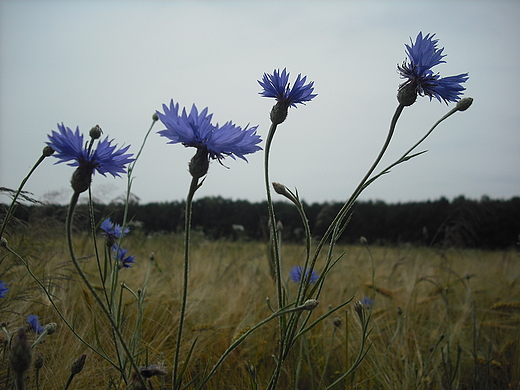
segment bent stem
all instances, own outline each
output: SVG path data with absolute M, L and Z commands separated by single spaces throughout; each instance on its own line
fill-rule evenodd
M 439 119 L 423 137 L 418 141 L 407 151 L 397 160 L 382 171 L 373 177 L 363 185 L 361 191 L 363 190 L 374 181 L 381 176 L 389 172 L 394 167 L 408 160 L 421 154 L 425 153 L 425 151 L 419 152 L 413 155 L 409 155 L 432 133 L 439 124 L 459 110 L 456 108 L 452 108 L 449 112 Z
M 76 257 L 74 250 L 72 238 L 72 223 L 75 209 L 80 193 L 76 191 L 72 195 L 66 219 L 66 232 L 69 254 L 74 265 L 78 273 L 83 281 L 103 312 L 105 316 L 110 322 L 111 326 L 123 348 L 143 388 L 147 387 L 146 386 L 145 382 L 140 373 L 137 365 L 113 317 L 108 310 L 90 282 L 87 276 L 81 267 Z M 123 371 L 123 367 L 118 367 L 126 383 L 126 376 Z
M 189 191 L 186 202 L 185 219 L 185 232 L 184 255 L 184 264 L 183 287 L 178 331 L 176 348 L 175 353 L 173 371 L 172 375 L 174 384 L 174 389 L 180 389 L 182 381 L 182 373 L 178 374 L 179 366 L 179 360 L 184 323 L 186 311 L 188 290 L 189 274 L 190 246 L 190 237 L 191 221 L 193 197 L 196 191 L 199 187 L 198 178 L 193 177 L 191 182 Z
M 353 205 L 361 193 L 366 187 L 365 185 L 385 154 L 395 131 L 396 124 L 405 106 L 401 104 L 399 104 L 392 118 L 388 133 L 384 143 L 377 157 L 372 165 L 358 185 L 348 200 L 344 204 L 330 225 L 317 246 L 315 253 L 315 259 L 318 256 L 329 237 L 332 235 L 331 243 L 332 247 L 340 236 L 336 234 L 331 234 L 338 229 L 338 226 L 342 223 L 346 215 Z M 343 232 L 343 227 L 338 230 Z

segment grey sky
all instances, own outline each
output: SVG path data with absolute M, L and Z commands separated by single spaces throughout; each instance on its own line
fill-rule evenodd
M 295 188 L 307 202 L 347 199 L 381 148 L 397 101 L 395 97 L 400 80 L 395 67 L 405 59 L 404 45 L 419 32 L 436 34 L 448 62 L 433 69 L 446 76 L 469 72 L 465 95 L 475 98 L 472 108 L 445 121 L 422 147 L 429 152 L 397 168 L 370 187 L 361 198 L 392 202 L 456 196 L 506 198 L 520 194 L 520 103 L 518 70 L 520 66 L 520 1 L 496 1 L 403 1 L 40 1 L 0 1 L 0 186 L 16 188 L 39 156 L 47 136 L 59 122 L 85 133 L 96 123 L 119 144 L 131 144 L 131 151 L 136 153 L 151 122 L 152 113 L 172 98 L 182 106 L 208 107 L 216 123 L 231 120 L 239 125 L 259 125 L 258 133 L 265 139 L 269 125 L 269 112 L 275 100 L 260 97 L 257 80 L 274 69 L 287 67 L 293 81 L 299 72 L 315 82 L 316 100 L 289 112 L 289 117 L 278 129 L 272 149 L 271 179 Z M 181 200 L 186 196 L 190 179 L 186 166 L 195 149 L 169 144 L 155 133 L 165 127 L 157 123 L 136 167 L 132 190 L 143 202 Z M 197 197 L 219 195 L 231 199 L 265 200 L 263 177 L 263 151 L 243 161 L 223 160 L 228 169 L 214 162 Z M 404 112 L 382 168 L 398 157 L 450 109 L 445 104 L 423 98 Z M 25 188 L 39 199 L 66 202 L 71 193 L 69 182 L 73 169 L 50 158 L 37 170 Z M 94 175 L 93 194 L 105 203 L 125 192 L 126 180 Z

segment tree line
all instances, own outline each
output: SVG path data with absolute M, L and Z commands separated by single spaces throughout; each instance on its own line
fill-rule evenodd
M 451 200 L 445 198 L 429 201 L 391 204 L 381 201 L 357 201 L 352 209 L 348 226 L 340 238 L 339 243 L 358 243 L 361 236 L 365 237 L 371 244 L 391 245 L 407 243 L 415 245 L 471 247 L 487 249 L 503 249 L 518 245 L 520 229 L 520 196 L 505 200 L 494 200 L 484 196 L 477 201 L 460 196 Z M 210 239 L 236 239 L 267 240 L 269 232 L 266 202 L 250 202 L 246 200 L 232 200 L 219 197 L 205 197 L 194 201 L 192 223 L 194 229 Z M 171 232 L 182 233 L 184 226 L 184 202 L 180 201 L 140 204 L 136 197 L 129 204 L 128 215 L 133 230 L 147 235 Z M 32 224 L 44 223 L 48 226 L 60 225 L 64 222 L 67 206 L 32 204 L 16 209 L 15 217 L 20 221 Z M 303 204 L 313 236 L 320 239 L 343 204 L 339 202 Z M 276 216 L 283 226 L 282 235 L 285 241 L 300 242 L 304 240 L 301 218 L 295 207 L 288 202 L 275 202 Z M 96 222 L 109 215 L 116 222 L 121 223 L 125 206 L 117 201 L 107 205 L 95 203 L 93 207 Z M 78 206 L 75 219 L 75 228 L 88 230 L 90 220 L 87 204 Z

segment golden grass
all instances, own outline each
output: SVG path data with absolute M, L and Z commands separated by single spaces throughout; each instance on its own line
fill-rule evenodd
M 363 389 L 427 389 L 450 388 L 469 389 L 515 388 L 519 387 L 520 258 L 515 251 L 495 252 L 450 249 L 444 250 L 410 247 L 371 247 L 376 269 L 374 284 L 369 254 L 360 246 L 336 247 L 335 255 L 345 254 L 328 278 L 317 309 L 311 314 L 313 319 L 349 298 L 376 297 L 371 317 L 370 351 L 355 375 L 336 388 Z M 190 380 L 210 368 L 230 344 L 255 324 L 271 314 L 265 299 L 276 302 L 276 288 L 269 275 L 266 244 L 253 242 L 212 242 L 196 236 L 193 241 L 187 314 L 181 356 L 185 359 L 192 343 L 196 341 L 195 351 L 186 377 Z M 171 234 L 162 236 L 146 237 L 136 233 L 125 240 L 124 247 L 137 257 L 133 268 L 120 270 L 120 282 L 135 292 L 142 288 L 151 252 L 155 253 L 144 308 L 142 342 L 138 359 L 141 366 L 162 361 L 171 369 L 174 355 L 182 282 L 183 245 L 181 236 Z M 58 322 L 58 331 L 35 349 L 44 354 L 44 366 L 39 374 L 43 389 L 61 389 L 67 380 L 71 362 L 83 353 L 88 355 L 84 371 L 77 376 L 71 388 L 84 389 L 118 388 L 120 379 L 116 370 L 82 344 L 62 322 L 41 290 L 12 256 L 8 255 L 1 261 L 2 280 L 9 283 L 10 291 L 6 300 L 2 300 L 0 322 L 6 322 L 11 333 L 24 326 L 27 314 L 38 314 L 42 323 Z M 64 241 L 54 236 L 30 233 L 10 240 L 10 247 L 28 259 L 34 272 L 41 278 L 51 277 L 47 283 L 64 315 L 82 337 L 96 347 L 100 344 L 112 359 L 116 356 L 110 328 L 87 289 L 80 283 L 68 259 Z M 294 348 L 280 382 L 280 389 L 317 389 L 322 376 L 324 385 L 333 382 L 355 358 L 360 339 L 360 328 L 357 316 L 350 305 L 315 328 Z M 232 353 L 208 385 L 207 389 L 248 389 L 249 385 L 246 362 L 256 367 L 260 388 L 264 388 L 272 370 L 277 349 L 277 320 L 257 331 Z M 91 237 L 78 235 L 75 242 L 77 254 L 89 275 L 96 281 L 96 269 Z M 125 290 L 122 303 L 125 337 L 130 338 L 135 331 L 137 305 L 134 296 Z M 283 243 L 282 258 L 285 275 L 292 266 L 302 264 L 305 251 L 303 246 Z M 7 380 L 7 361 L 4 353 L 1 361 L 0 388 Z M 294 296 L 297 286 L 287 280 L 287 293 Z M 34 388 L 34 370 L 30 370 L 29 388 Z M 332 322 L 338 316 L 343 320 L 337 329 Z M 164 378 L 167 388 L 171 388 L 171 374 Z M 294 372 L 299 365 L 301 374 L 295 379 Z M 153 378 L 154 387 L 159 388 L 160 380 Z

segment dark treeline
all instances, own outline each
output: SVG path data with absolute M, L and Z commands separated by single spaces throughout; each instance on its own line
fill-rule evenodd
M 389 204 L 382 201 L 358 201 L 352 210 L 350 223 L 340 239 L 340 243 L 357 243 L 362 235 L 369 243 L 387 245 L 407 243 L 418 245 L 436 245 L 498 249 L 517 245 L 520 229 L 520 198 L 516 197 L 506 200 L 493 200 L 483 196 L 481 200 L 471 200 L 461 196 L 451 200 L 444 198 L 432 201 Z M 192 228 L 211 239 L 238 239 L 266 240 L 268 235 L 268 218 L 266 202 L 253 203 L 243 200 L 231 200 L 218 197 L 207 197 L 196 200 L 193 205 Z M 184 227 L 184 202 L 169 202 L 141 204 L 132 201 L 129 206 L 129 218 L 132 222 L 132 229 L 147 235 L 168 232 L 182 232 Z M 57 205 L 32 205 L 18 208 L 15 215 L 19 220 L 34 223 L 44 223 L 48 226 L 64 223 L 66 207 Z M 305 204 L 306 213 L 314 237 L 321 237 L 343 204 L 338 202 Z M 299 242 L 304 239 L 300 215 L 291 203 L 277 202 L 275 206 L 277 218 L 282 223 L 284 240 Z M 122 223 L 124 205 L 112 203 L 108 205 L 94 204 L 96 222 L 109 214 L 114 222 Z M 87 205 L 80 205 L 76 211 L 75 224 L 76 229 L 87 229 L 89 225 Z

